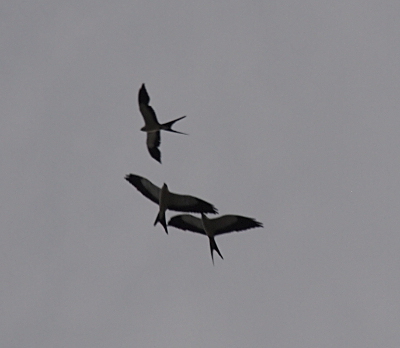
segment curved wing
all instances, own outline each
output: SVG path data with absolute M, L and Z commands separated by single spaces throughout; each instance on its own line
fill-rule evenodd
M 139 108 L 142 115 L 144 119 L 146 126 L 159 125 L 154 109 L 149 105 L 150 98 L 148 94 L 144 84 L 142 84 L 141 88 L 140 88 L 138 96 Z
M 169 196 L 168 209 L 176 211 L 188 212 L 209 213 L 216 214 L 217 210 L 212 204 L 193 196 L 177 194 L 170 192 Z
M 146 197 L 152 201 L 157 204 L 159 204 L 159 198 L 161 189 L 152 183 L 147 179 L 134 174 L 130 174 L 125 177 L 125 179 L 130 183 L 140 192 Z
M 171 218 L 168 223 L 169 226 L 172 226 L 182 230 L 187 230 L 205 235 L 206 234 L 203 228 L 202 221 L 201 219 L 193 216 L 189 214 L 180 214 L 182 215 L 177 215 Z
M 159 149 L 160 143 L 160 131 L 156 131 L 158 132 L 151 132 L 147 133 L 147 138 L 146 142 L 148 150 L 151 156 L 152 157 L 160 163 L 161 163 L 161 153 Z
M 138 103 L 141 104 L 148 105 L 150 100 L 150 98 L 145 87 L 145 84 L 143 83 L 139 91 L 138 98 Z
M 228 233 L 236 231 L 238 232 L 253 228 L 259 227 L 263 227 L 262 223 L 259 222 L 252 218 L 236 215 L 224 215 L 214 219 L 210 219 L 213 225 L 215 233 L 213 234 L 218 235 Z

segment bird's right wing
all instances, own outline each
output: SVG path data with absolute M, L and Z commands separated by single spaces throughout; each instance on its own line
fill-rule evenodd
M 155 203 L 159 205 L 159 198 L 161 189 L 152 183 L 147 179 L 137 175 L 132 174 L 128 174 L 125 178 L 128 182 L 132 184 L 135 188 L 145 196 Z
M 236 215 L 225 215 L 211 220 L 215 229 L 215 235 L 218 235 L 231 232 L 238 231 L 236 232 L 242 231 L 253 228 L 259 227 L 263 227 L 262 223 L 259 222 L 252 218 Z
M 176 211 L 186 212 L 209 213 L 216 214 L 217 210 L 212 204 L 193 196 L 177 194 L 170 192 L 169 196 L 169 200 L 168 209 Z
M 182 215 L 177 215 L 171 218 L 168 223 L 169 226 L 172 226 L 182 230 L 187 230 L 198 233 L 202 234 L 206 234 L 203 228 L 202 221 L 201 219 L 193 216 L 189 214 L 180 214 Z
M 151 156 L 152 157 L 160 163 L 161 163 L 161 153 L 159 149 L 160 143 L 160 131 L 156 131 L 158 132 L 153 132 L 147 133 L 147 138 L 146 142 L 148 150 Z

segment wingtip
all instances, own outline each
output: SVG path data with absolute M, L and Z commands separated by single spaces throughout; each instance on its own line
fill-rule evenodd
M 218 209 L 213 206 L 214 205 L 209 204 L 209 207 L 206 208 L 207 210 L 204 209 L 203 211 L 199 211 L 199 212 L 201 215 L 212 214 L 218 214 Z
M 150 153 L 151 157 L 159 163 L 162 164 L 161 157 L 162 156 L 153 155 L 155 154 Z
M 264 227 L 263 223 L 256 220 L 254 220 L 255 226 L 255 227 L 259 227 L 264 228 Z
M 203 212 L 200 214 L 218 214 L 218 209 L 216 208 L 212 205 L 210 205 L 210 207 L 209 211 Z
M 159 147 L 154 147 L 156 148 L 148 148 L 148 150 L 150 154 L 151 157 L 155 160 L 161 164 L 162 163 L 161 160 L 161 153 L 158 148 Z
M 125 181 L 126 179 L 129 183 L 130 182 L 134 179 L 134 175 L 132 174 L 127 174 L 125 177 Z
M 143 104 L 148 105 L 150 101 L 150 98 L 148 94 L 144 82 L 139 90 L 138 99 L 139 104 Z
M 144 181 L 148 180 L 138 175 L 133 174 L 129 174 L 125 176 L 125 180 L 126 180 L 133 186 L 140 191 L 141 191 L 141 188 L 140 188 L 143 184 L 143 179 Z
M 140 91 L 146 91 L 145 83 L 142 83 L 141 88 L 140 86 Z

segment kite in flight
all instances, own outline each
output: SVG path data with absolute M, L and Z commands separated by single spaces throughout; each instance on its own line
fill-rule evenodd
M 201 213 L 201 219 L 188 214 L 177 215 L 171 218 L 167 225 L 183 230 L 187 230 L 205 235 L 209 237 L 211 256 L 214 264 L 213 253 L 213 249 L 217 252 L 222 259 L 223 259 L 221 252 L 219 250 L 214 237 L 217 235 L 259 227 L 263 227 L 262 223 L 259 222 L 252 218 L 235 215 L 224 215 L 216 218 L 210 219 L 203 213 Z
M 165 215 L 166 210 L 171 210 L 185 212 L 210 213 L 217 214 L 217 209 L 211 204 L 198 198 L 192 196 L 176 194 L 169 191 L 165 182 L 161 189 L 145 178 L 133 174 L 129 174 L 124 178 L 130 183 L 140 192 L 146 197 L 155 203 L 159 205 L 159 210 L 154 225 L 160 222 L 164 228 L 165 231 L 168 235 L 168 232 Z
M 140 130 L 147 133 L 147 138 L 146 142 L 148 150 L 151 156 L 161 164 L 161 154 L 159 148 L 161 139 L 160 135 L 160 131 L 163 130 L 181 134 L 186 134 L 172 129 L 173 124 L 178 121 L 186 117 L 187 116 L 183 116 L 169 122 L 162 124 L 158 122 L 154 109 L 149 105 L 150 98 L 148 94 L 144 84 L 141 85 L 138 96 L 139 108 L 142 115 L 144 119 L 145 125 Z

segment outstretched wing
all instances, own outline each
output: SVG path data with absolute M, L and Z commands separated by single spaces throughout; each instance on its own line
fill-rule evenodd
M 161 163 L 161 153 L 159 149 L 160 143 L 160 131 L 156 131 L 158 132 L 151 132 L 147 133 L 147 138 L 146 142 L 148 150 L 151 156 L 152 157 L 160 163 Z
M 176 211 L 189 212 L 207 213 L 211 213 L 216 214 L 217 210 L 212 204 L 193 196 L 176 194 L 170 192 L 168 205 L 168 209 Z
M 228 233 L 236 231 L 238 232 L 253 228 L 259 227 L 263 227 L 262 223 L 259 222 L 252 218 L 245 217 L 237 215 L 225 215 L 211 220 L 214 228 L 214 234 L 217 235 Z
M 206 234 L 203 228 L 202 221 L 201 219 L 193 216 L 189 214 L 180 214 L 182 215 L 177 215 L 171 218 L 168 223 L 169 226 L 172 226 L 182 230 L 187 230 L 205 235 Z
M 131 174 L 130 174 L 125 177 L 125 179 L 130 183 L 140 192 L 146 197 L 152 201 L 157 204 L 159 204 L 159 198 L 161 189 L 160 188 L 156 186 L 147 179 L 137 175 Z
M 143 83 L 139 91 L 138 98 L 138 103 L 141 104 L 148 105 L 150 100 L 150 98 L 145 87 L 145 84 Z
M 142 115 L 144 119 L 146 126 L 159 125 L 154 109 L 149 105 L 150 98 L 148 94 L 144 84 L 142 84 L 141 88 L 140 88 L 138 96 L 139 108 Z

